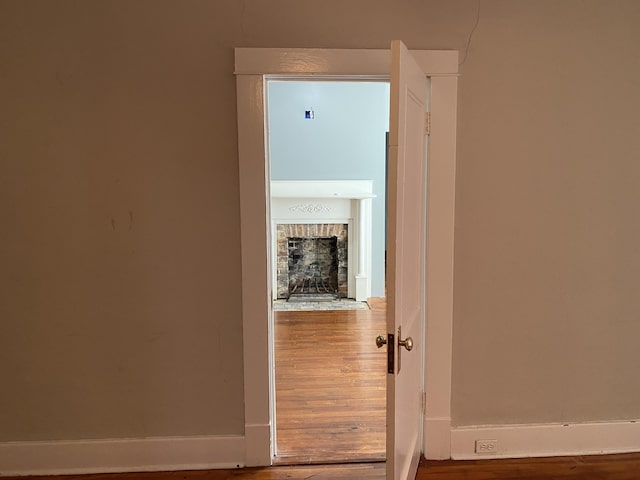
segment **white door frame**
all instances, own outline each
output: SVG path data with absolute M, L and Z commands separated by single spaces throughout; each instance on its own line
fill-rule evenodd
M 273 384 L 272 282 L 271 278 L 269 162 L 265 146 L 265 76 L 294 75 L 312 78 L 339 77 L 389 78 L 391 59 L 389 50 L 374 50 L 235 48 L 240 192 L 245 429 L 245 466 L 265 466 L 271 464 L 274 447 L 271 443 L 274 416 L 271 401 Z M 431 119 L 427 173 L 427 216 L 425 370 L 424 384 L 427 397 L 427 406 L 424 422 L 423 450 L 426 458 L 441 459 L 450 458 L 451 410 L 451 376 L 453 297 L 453 261 L 458 51 L 410 51 L 431 81 L 430 103 Z

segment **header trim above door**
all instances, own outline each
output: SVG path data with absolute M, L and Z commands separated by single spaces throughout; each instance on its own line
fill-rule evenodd
M 259 74 L 280 75 L 285 74 L 331 76 L 349 75 L 380 76 L 388 77 L 391 65 L 391 57 L 389 49 L 301 49 L 265 48 L 235 48 L 235 75 L 250 75 Z M 458 74 L 458 51 L 450 50 L 409 50 L 418 64 L 427 76 L 450 76 Z

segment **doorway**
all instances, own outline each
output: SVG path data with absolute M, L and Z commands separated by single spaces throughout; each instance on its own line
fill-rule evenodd
M 274 344 L 275 464 L 385 461 L 386 407 L 385 351 L 376 349 L 373 339 L 386 329 L 385 275 L 386 211 L 386 135 L 389 124 L 389 82 L 373 81 L 276 79 L 266 81 L 267 125 L 267 148 L 270 166 L 273 292 L 274 308 Z
M 265 81 L 269 76 L 296 75 L 316 79 L 326 76 L 357 76 L 387 78 L 389 74 L 390 50 L 337 50 L 303 49 L 235 48 L 235 70 L 237 87 L 242 269 L 244 389 L 245 408 L 244 451 L 244 466 L 270 465 L 274 454 L 271 436 L 274 415 L 271 400 L 273 352 L 269 339 L 274 335 L 265 319 L 272 316 L 273 286 L 270 269 L 272 253 L 268 247 L 272 228 L 268 220 L 270 192 L 265 154 L 264 107 Z M 424 420 L 424 451 L 427 458 L 444 459 L 450 456 L 451 408 L 451 362 L 453 275 L 453 231 L 458 51 L 413 51 L 425 75 L 431 78 L 431 131 L 428 179 L 427 285 L 425 383 L 427 409 Z

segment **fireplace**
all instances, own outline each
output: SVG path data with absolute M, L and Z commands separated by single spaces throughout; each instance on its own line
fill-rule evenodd
M 278 224 L 277 229 L 277 298 L 294 300 L 344 298 L 348 297 L 348 224 Z
M 323 181 L 271 181 L 271 203 L 273 259 L 273 299 L 295 298 L 299 295 L 332 296 L 366 301 L 371 293 L 371 216 L 372 182 L 368 180 L 327 180 Z

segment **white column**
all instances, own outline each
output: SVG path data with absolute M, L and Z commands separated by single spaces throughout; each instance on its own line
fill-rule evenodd
M 368 257 L 367 253 L 369 249 L 368 242 L 369 236 L 367 232 L 370 228 L 368 207 L 370 207 L 370 199 L 362 198 L 358 202 L 358 231 L 357 246 L 358 254 L 357 273 L 355 277 L 356 281 L 356 301 L 366 301 L 370 291 L 369 284 L 369 279 L 367 273 L 368 268 L 367 261 Z

